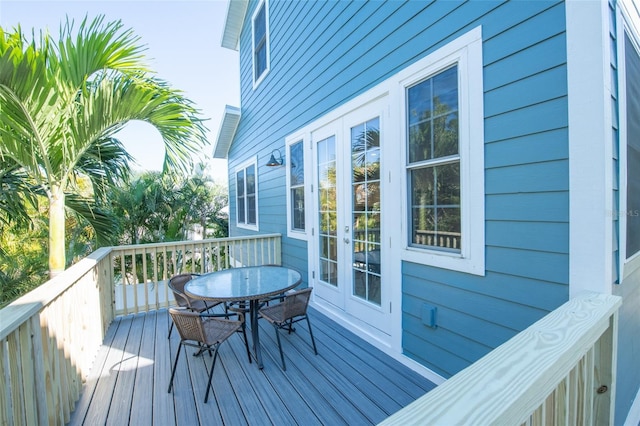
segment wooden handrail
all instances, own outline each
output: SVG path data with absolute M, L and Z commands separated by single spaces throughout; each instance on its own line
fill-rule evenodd
M 617 316 L 621 301 L 620 297 L 594 293 L 586 293 L 569 301 L 450 379 L 382 422 L 382 426 L 399 425 L 472 425 L 613 424 L 615 392 L 615 368 L 617 348 Z

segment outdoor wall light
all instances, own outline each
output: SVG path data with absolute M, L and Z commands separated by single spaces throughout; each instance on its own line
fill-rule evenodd
M 271 155 L 270 159 L 266 165 L 266 166 L 270 167 L 274 167 L 281 166 L 284 164 L 284 160 L 279 150 L 278 149 L 274 149 L 271 154 Z M 278 158 L 274 157 L 274 153 L 278 153 Z

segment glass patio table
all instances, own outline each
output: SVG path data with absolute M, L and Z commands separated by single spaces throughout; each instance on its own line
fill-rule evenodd
M 185 293 L 194 298 L 214 302 L 249 302 L 249 311 L 253 350 L 253 356 L 259 368 L 263 369 L 258 329 L 258 311 L 260 307 L 261 300 L 283 293 L 298 286 L 301 281 L 301 274 L 296 270 L 281 266 L 266 265 L 260 266 L 233 268 L 205 274 L 194 278 L 185 285 Z

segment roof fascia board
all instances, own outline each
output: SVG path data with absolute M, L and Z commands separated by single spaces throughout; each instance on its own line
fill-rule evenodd
M 213 158 L 220 158 L 224 159 L 227 158 L 230 147 L 233 140 L 240 121 L 241 113 L 240 108 L 228 105 L 225 105 L 222 121 L 219 127 L 218 135 L 215 142 L 213 152 Z
M 248 0 L 229 0 L 226 18 L 221 39 L 221 45 L 222 47 L 237 51 L 239 50 L 239 42 L 244 20 L 248 6 Z

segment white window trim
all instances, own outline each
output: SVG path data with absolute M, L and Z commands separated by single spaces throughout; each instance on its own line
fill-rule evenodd
M 613 263 L 613 232 L 612 219 L 608 211 L 613 205 L 613 148 L 611 118 L 610 42 L 608 29 L 609 15 L 609 2 L 569 1 L 566 6 L 567 85 L 569 170 L 569 295 L 571 299 L 585 290 L 609 294 L 611 290 Z
M 239 165 L 234 169 L 234 178 L 236 186 L 236 215 L 236 226 L 239 228 L 251 230 L 255 231 L 259 231 L 259 211 L 258 204 L 259 206 L 258 196 L 259 192 L 258 181 L 258 160 L 257 156 L 255 156 L 246 161 Z M 237 173 L 242 170 L 246 170 L 249 166 L 254 166 L 255 174 L 255 197 L 256 221 L 255 225 L 243 223 L 240 223 L 238 219 L 238 215 L 237 196 L 238 192 L 237 185 Z M 245 192 L 245 213 L 247 208 L 246 203 L 246 189 Z M 245 174 L 245 186 L 246 184 L 246 172 Z
M 484 152 L 484 129 L 482 45 L 482 34 L 481 27 L 477 27 L 400 72 L 398 76 L 398 109 L 401 113 L 400 123 L 401 129 L 401 148 L 404 167 L 402 174 L 404 193 L 402 208 L 404 245 L 401 256 L 402 260 L 483 276 L 485 275 Z M 458 64 L 460 165 L 461 205 L 461 222 L 462 242 L 460 254 L 409 245 L 409 221 L 410 213 L 407 172 L 406 112 L 407 107 L 406 92 L 407 88 L 454 65 Z
M 625 36 L 625 32 L 640 52 L 640 23 L 638 18 L 634 19 L 634 15 L 628 10 L 632 6 L 623 1 L 618 3 L 617 14 L 617 31 L 618 69 L 618 99 L 619 121 L 619 177 L 620 181 L 619 190 L 619 212 L 618 216 L 619 224 L 619 273 L 621 282 L 640 268 L 640 252 L 636 253 L 627 259 L 626 247 L 627 243 L 627 161 L 627 115 L 626 89 Z
M 308 241 L 307 231 L 310 227 L 309 224 L 311 219 L 309 216 L 309 202 L 311 195 L 308 177 L 309 157 L 306 152 L 306 148 L 309 144 L 310 136 L 305 133 L 297 133 L 285 139 L 286 155 L 286 197 L 287 219 L 287 237 Z M 292 210 L 290 171 L 291 161 L 290 146 L 299 142 L 303 144 L 304 189 L 305 205 L 305 230 L 293 229 L 293 219 L 291 214 Z
M 252 36 L 252 48 L 251 52 L 252 58 L 252 73 L 253 89 L 255 90 L 265 78 L 270 70 L 270 41 L 269 18 L 269 0 L 261 0 L 259 3 L 254 12 L 251 20 Z M 265 28 L 266 38 L 265 42 L 266 46 L 266 68 L 257 80 L 256 79 L 255 46 L 255 27 L 254 23 L 257 15 L 263 4 L 265 9 Z

